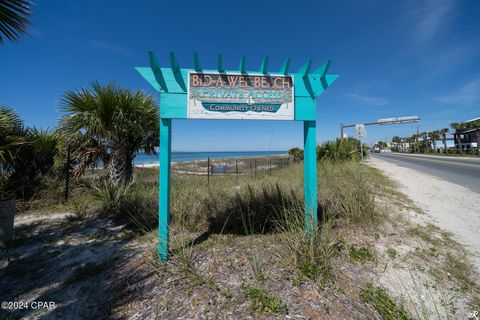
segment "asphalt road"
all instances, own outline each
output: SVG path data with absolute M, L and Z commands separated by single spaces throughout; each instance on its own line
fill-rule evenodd
M 393 153 L 381 153 L 379 154 L 371 154 L 371 156 L 377 158 L 411 169 L 436 176 L 453 183 L 461 185 L 473 189 L 480 190 L 480 158 L 464 158 L 440 156 L 417 155 Z

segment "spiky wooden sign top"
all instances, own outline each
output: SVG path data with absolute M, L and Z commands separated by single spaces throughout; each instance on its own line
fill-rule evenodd
M 278 71 L 270 73 L 268 69 L 269 56 L 265 56 L 258 71 L 246 71 L 246 56 L 241 58 L 238 70 L 224 70 L 222 62 L 223 58 L 221 54 L 218 55 L 218 63 L 216 69 L 203 69 L 199 60 L 198 54 L 193 54 L 193 69 L 180 68 L 174 53 L 170 51 L 170 67 L 160 67 L 154 54 L 149 52 L 150 67 L 136 67 L 136 70 L 161 94 L 161 102 L 160 117 L 166 119 L 183 119 L 187 118 L 187 104 L 188 78 L 189 72 L 204 73 L 239 73 L 247 75 L 291 75 L 293 79 L 295 112 L 294 120 L 316 120 L 316 106 L 315 99 L 319 96 L 337 79 L 337 75 L 327 74 L 331 61 L 327 61 L 314 71 L 310 71 L 312 63 L 312 59 L 307 60 L 305 64 L 296 72 L 289 72 L 290 58 L 287 58 Z

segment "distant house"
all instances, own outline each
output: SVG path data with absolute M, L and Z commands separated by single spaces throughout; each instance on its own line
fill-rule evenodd
M 455 147 L 459 147 L 458 139 L 460 141 L 461 147 L 464 149 L 478 148 L 478 143 L 480 139 L 480 128 L 475 128 L 473 125 L 469 127 L 469 123 L 473 123 L 475 121 L 480 120 L 480 117 L 479 117 L 464 122 L 466 127 L 461 129 L 457 129 L 453 135 L 454 137 Z M 457 138 L 458 135 L 460 139 Z

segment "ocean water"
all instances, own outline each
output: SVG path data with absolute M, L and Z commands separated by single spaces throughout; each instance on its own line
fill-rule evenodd
M 171 162 L 185 162 L 197 160 L 205 160 L 209 157 L 212 159 L 241 158 L 262 156 L 281 155 L 286 155 L 288 151 L 249 151 L 227 152 L 210 151 L 206 152 L 172 152 L 171 157 Z M 148 155 L 144 153 L 138 153 L 134 159 L 134 164 L 155 164 L 159 163 L 158 155 Z

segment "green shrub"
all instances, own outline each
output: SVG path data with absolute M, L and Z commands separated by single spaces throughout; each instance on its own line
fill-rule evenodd
M 62 143 L 62 138 L 56 131 L 40 130 L 33 128 L 26 128 L 21 120 L 18 116 L 12 109 L 0 106 L 0 197 L 8 195 L 15 195 L 20 198 L 25 199 L 31 199 L 44 184 L 46 177 L 50 178 L 55 168 L 60 165 L 59 151 Z
M 336 140 L 328 141 L 321 145 L 317 145 L 317 159 L 320 160 L 340 161 L 351 160 L 359 160 L 361 155 L 360 141 L 356 139 L 350 138 L 345 138 L 341 139 L 337 138 Z M 366 151 L 369 147 L 364 147 L 364 155 L 366 155 Z

